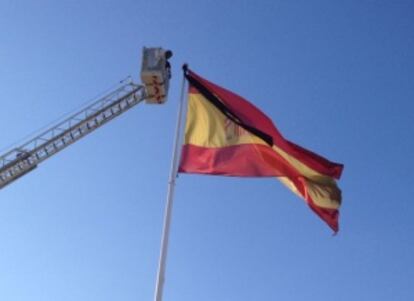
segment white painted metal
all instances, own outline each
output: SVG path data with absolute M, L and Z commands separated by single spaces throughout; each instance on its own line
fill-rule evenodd
M 141 79 L 146 88 L 147 94 L 146 103 L 153 104 L 163 104 L 167 100 L 169 84 L 169 76 L 170 78 L 169 70 L 167 70 L 167 59 L 165 55 L 165 50 L 161 48 L 148 48 L 144 47 L 143 52 L 141 72 Z
M 176 129 L 175 133 L 173 151 L 168 187 L 167 197 L 164 214 L 164 220 L 162 234 L 160 253 L 156 283 L 154 301 L 162 301 L 163 290 L 165 279 L 166 262 L 167 258 L 168 246 L 170 230 L 173 201 L 175 186 L 175 182 L 177 177 L 179 158 L 181 147 L 181 143 L 182 121 L 185 108 L 184 104 L 185 100 L 184 99 L 185 95 L 184 91 L 185 87 L 185 79 L 184 76 L 181 89 L 181 96 L 177 119 Z

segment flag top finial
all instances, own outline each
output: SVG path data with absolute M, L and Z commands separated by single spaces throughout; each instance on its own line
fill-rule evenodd
M 184 74 L 186 75 L 188 71 L 188 64 L 186 63 L 184 63 L 182 67 Z

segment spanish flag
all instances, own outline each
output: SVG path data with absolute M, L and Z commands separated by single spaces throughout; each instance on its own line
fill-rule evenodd
M 336 232 L 338 231 L 339 208 L 341 203 L 341 190 L 337 187 L 335 179 L 340 179 L 343 165 L 331 162 L 320 156 L 285 139 L 269 118 L 251 103 L 232 92 L 210 82 L 185 67 L 185 76 L 189 83 L 189 94 L 184 143 L 182 150 L 179 172 L 241 177 L 275 177 L 300 197 L 304 199 L 310 208 Z

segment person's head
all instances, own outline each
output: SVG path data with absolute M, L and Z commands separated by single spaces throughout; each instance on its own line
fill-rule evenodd
M 165 58 L 168 59 L 172 57 L 173 55 L 172 51 L 171 50 L 167 50 L 166 52 L 165 50 Z

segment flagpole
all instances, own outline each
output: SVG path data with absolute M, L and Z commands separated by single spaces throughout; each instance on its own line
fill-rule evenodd
M 171 221 L 171 217 L 173 205 L 173 199 L 176 179 L 178 171 L 178 158 L 180 147 L 179 143 L 181 136 L 180 134 L 181 130 L 182 118 L 184 107 L 184 102 L 185 76 L 183 75 L 180 100 L 176 126 L 176 130 L 174 140 L 173 152 L 170 173 L 168 183 L 168 187 L 166 203 L 164 211 L 164 218 L 161 242 L 160 254 L 159 258 L 157 275 L 154 299 L 154 301 L 162 301 L 163 289 L 165 278 L 166 263 Z M 184 75 L 187 69 L 187 64 L 183 65 Z

